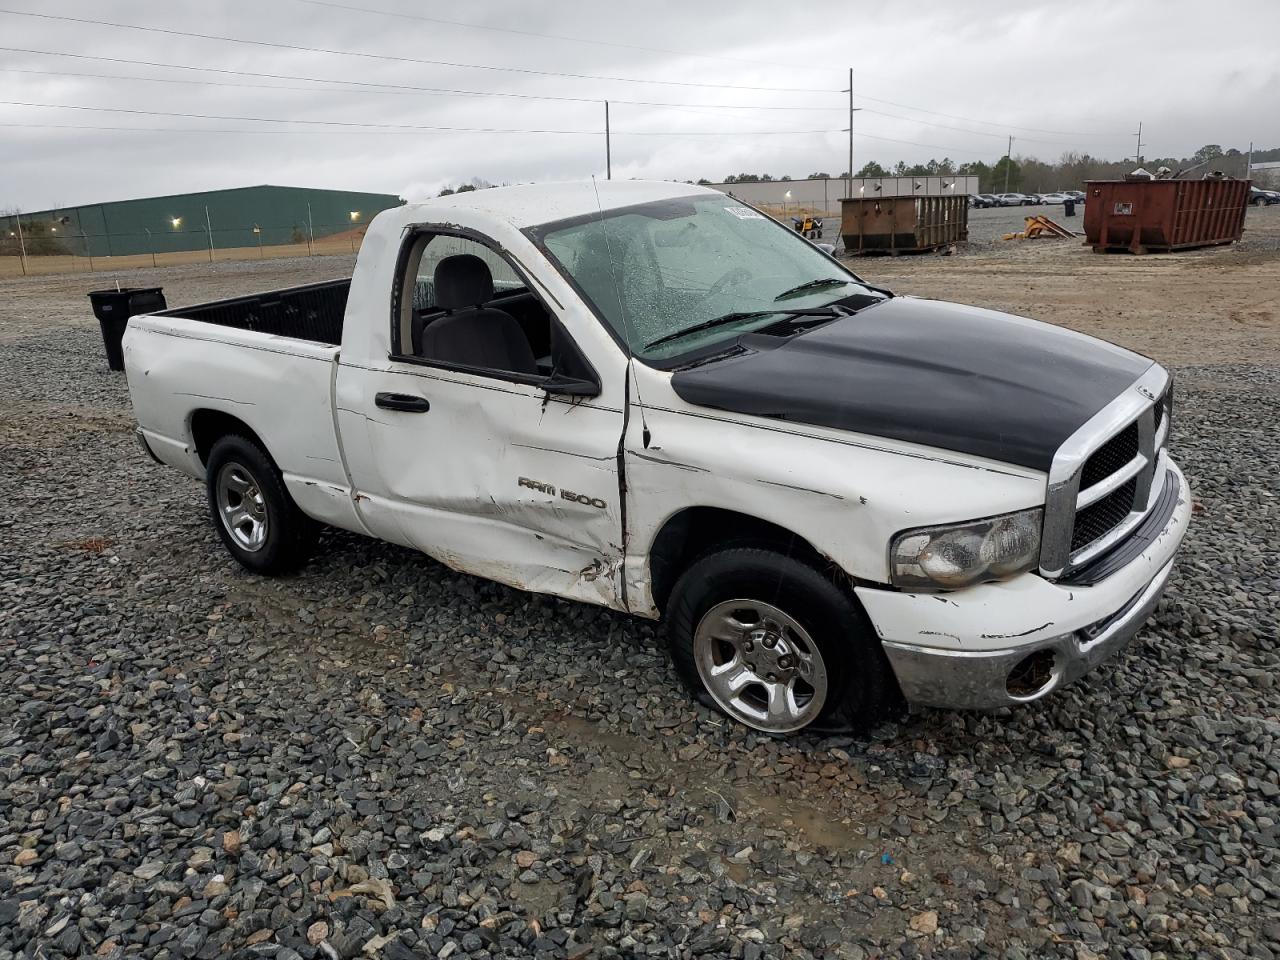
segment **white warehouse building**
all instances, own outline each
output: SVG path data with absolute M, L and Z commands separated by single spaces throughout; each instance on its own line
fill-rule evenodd
M 947 175 L 941 176 L 862 178 L 829 178 L 713 183 L 711 187 L 749 203 L 777 210 L 818 211 L 828 216 L 839 216 L 840 200 L 846 196 L 861 197 L 945 196 L 978 193 L 978 176 Z

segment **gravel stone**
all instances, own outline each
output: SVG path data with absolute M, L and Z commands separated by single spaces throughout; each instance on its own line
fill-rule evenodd
M 415 552 L 328 530 L 313 561 L 292 578 L 259 579 L 236 567 L 209 528 L 202 486 L 146 459 L 135 445 L 124 377 L 107 373 L 84 291 L 110 284 L 163 286 L 174 304 L 323 279 L 350 269 L 343 258 L 177 267 L 117 274 L 0 281 L 0 564 L 0 960 L 41 956 L 299 958 L 406 957 L 923 958 L 1280 957 L 1280 578 L 1274 559 L 1280 536 L 1280 382 L 1274 292 L 1280 285 L 1280 207 L 1251 212 L 1248 245 L 1163 259 L 1097 258 L 1074 246 L 985 246 L 951 258 L 859 262 L 859 271 L 905 291 L 941 295 L 962 271 L 974 284 L 961 299 L 1051 319 L 1140 346 L 1147 335 L 1177 376 L 1173 451 L 1193 484 L 1194 522 L 1165 597 L 1131 648 L 1086 679 L 1034 704 L 993 714 L 919 711 L 863 734 L 773 739 L 721 720 L 682 693 L 654 624 L 461 576 Z M 1141 272 L 1201 288 L 1202 302 L 1162 292 L 1159 328 L 1125 319 L 1130 300 L 1097 299 L 1093 287 Z M 1221 316 L 1220 330 L 1183 323 L 1199 309 Z M 1156 297 L 1148 277 L 1130 289 Z

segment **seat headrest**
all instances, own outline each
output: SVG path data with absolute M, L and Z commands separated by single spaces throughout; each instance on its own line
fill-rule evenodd
M 480 257 L 470 254 L 461 254 L 445 257 L 436 265 L 434 273 L 434 292 L 437 307 L 448 310 L 478 306 L 494 298 L 494 289 L 492 277 L 489 267 Z

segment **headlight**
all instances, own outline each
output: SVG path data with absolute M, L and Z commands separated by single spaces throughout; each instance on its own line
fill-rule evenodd
M 963 524 L 929 527 L 906 531 L 895 536 L 890 547 L 891 579 L 895 586 L 913 588 L 956 589 L 980 582 L 1008 577 L 1038 567 L 1043 509 L 1036 508 Z

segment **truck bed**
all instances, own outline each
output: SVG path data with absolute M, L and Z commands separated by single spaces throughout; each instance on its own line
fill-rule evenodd
M 188 319 L 241 330 L 312 341 L 335 346 L 341 345 L 344 314 L 351 282 L 349 277 L 168 310 L 155 315 Z

